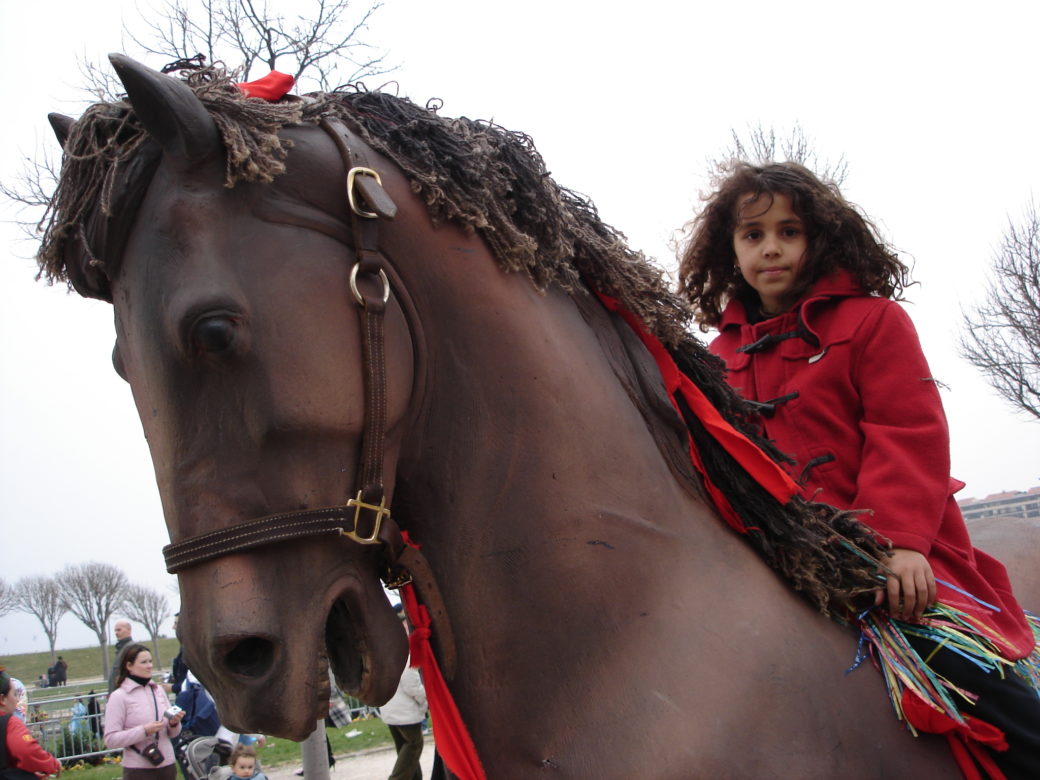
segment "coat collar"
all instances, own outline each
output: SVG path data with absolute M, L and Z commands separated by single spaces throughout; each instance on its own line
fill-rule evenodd
M 119 688 L 129 693 L 131 691 L 138 689 L 153 689 L 157 686 L 154 680 L 144 687 L 128 677 L 120 684 Z
M 800 321 L 804 322 L 807 328 L 812 332 L 811 311 L 818 304 L 830 299 L 865 295 L 863 291 L 850 273 L 842 268 L 818 280 L 806 294 L 790 311 L 796 312 Z M 750 324 L 747 309 L 743 301 L 738 298 L 733 298 L 727 304 L 722 314 L 719 326 L 720 332 L 731 326 L 744 326 Z
M 731 300 L 724 311 L 719 330 L 732 341 L 736 354 L 726 359 L 731 370 L 742 370 L 754 353 L 775 351 L 783 359 L 800 360 L 825 354 L 830 345 L 846 341 L 851 338 L 859 324 L 859 317 L 835 317 L 838 308 L 835 304 L 840 301 L 855 298 L 866 300 L 864 292 L 847 271 L 839 270 L 818 281 L 793 308 L 786 313 L 751 324 L 744 302 L 737 299 Z

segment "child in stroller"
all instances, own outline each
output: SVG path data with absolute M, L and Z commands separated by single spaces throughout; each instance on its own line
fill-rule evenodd
M 260 768 L 260 764 L 254 745 L 240 742 L 232 747 L 232 743 L 220 734 L 210 737 L 198 737 L 188 743 L 185 749 L 185 764 L 187 768 L 188 780 L 268 780 Z M 227 732 L 226 736 L 236 737 Z

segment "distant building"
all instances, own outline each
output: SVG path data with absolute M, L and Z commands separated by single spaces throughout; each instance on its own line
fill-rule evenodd
M 1015 491 L 993 494 L 981 499 L 969 498 L 959 501 L 959 505 L 966 520 L 1000 516 L 1027 518 L 1040 518 L 1040 487 L 1035 487 L 1025 491 Z

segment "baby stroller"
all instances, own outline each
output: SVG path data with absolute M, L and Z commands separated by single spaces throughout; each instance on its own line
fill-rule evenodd
M 194 738 L 181 746 L 183 761 L 179 762 L 187 780 L 208 780 L 211 771 L 226 765 L 232 749 L 231 743 L 217 736 L 203 736 Z
M 184 763 L 187 767 L 186 776 L 187 780 L 228 780 L 232 775 L 232 768 L 227 764 L 233 749 L 231 740 L 239 740 L 239 736 L 222 729 L 218 736 L 206 737 L 197 737 L 188 742 L 184 749 Z M 267 780 L 262 771 L 259 759 L 256 758 L 252 780 Z

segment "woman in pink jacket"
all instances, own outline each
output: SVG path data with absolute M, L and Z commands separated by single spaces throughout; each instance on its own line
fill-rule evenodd
M 980 698 L 960 708 L 962 714 L 1000 727 L 1012 749 L 994 753 L 997 771 L 982 751 L 974 751 L 993 776 L 1040 778 L 1040 695 L 1021 677 L 992 663 L 987 671 L 958 654 L 937 647 L 943 640 L 919 626 L 929 626 L 929 608 L 937 601 L 961 611 L 990 644 L 994 656 L 1013 663 L 1034 653 L 1034 633 L 1013 593 L 1003 565 L 973 547 L 953 493 L 964 485 L 950 477 L 948 428 L 939 395 L 909 317 L 895 301 L 909 281 L 907 268 L 859 212 L 802 166 L 787 162 L 759 167 L 738 163 L 695 221 L 680 264 L 681 291 L 696 308 L 701 327 L 720 329 L 710 349 L 726 361 L 730 383 L 761 410 L 764 434 L 792 459 L 791 474 L 803 487 L 803 496 L 845 509 L 868 510 L 859 518 L 892 546 L 885 563 L 886 586 L 878 591 L 876 605 L 905 626 L 910 642 L 935 670 Z M 917 711 L 904 694 L 904 711 Z
M 124 748 L 122 763 L 124 780 L 174 780 L 176 776 L 175 758 L 171 738 L 180 733 L 181 711 L 166 717 L 170 704 L 164 689 L 152 680 L 153 664 L 151 654 L 146 646 L 134 643 L 124 648 L 120 657 L 116 688 L 109 696 L 105 711 L 104 742 L 109 748 Z

